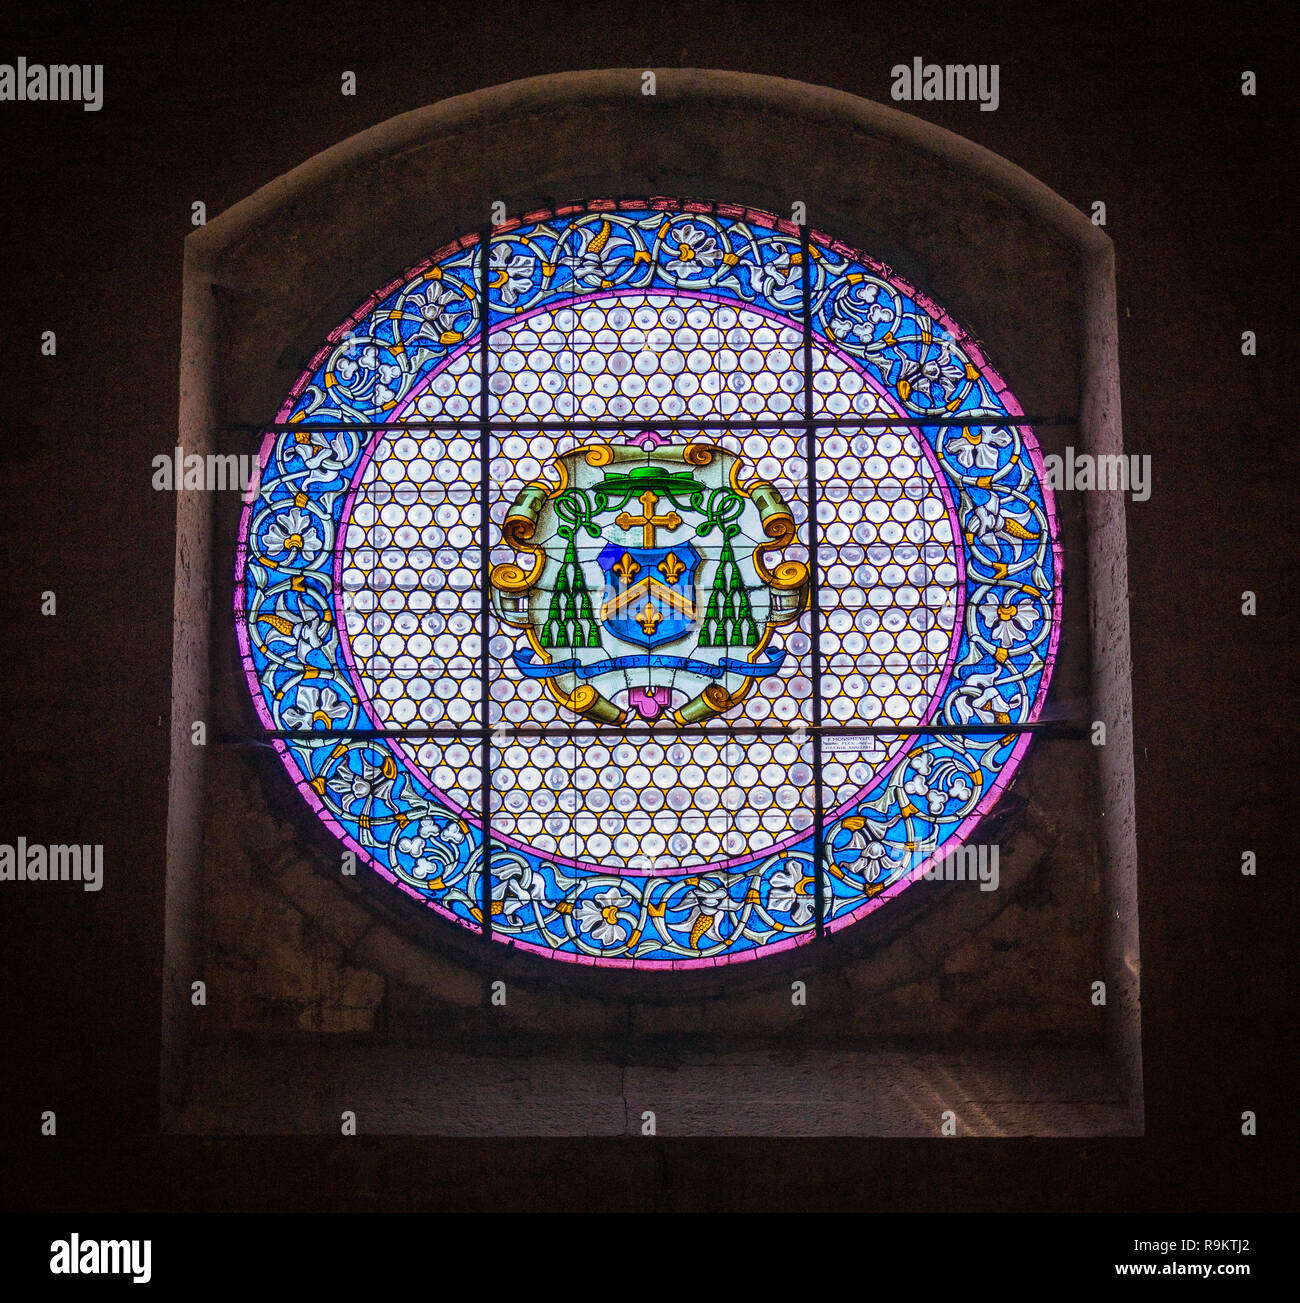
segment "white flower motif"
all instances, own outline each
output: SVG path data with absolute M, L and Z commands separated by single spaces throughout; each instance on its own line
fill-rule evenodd
M 424 839 L 419 837 L 398 838 L 398 849 L 415 857 L 414 863 L 409 870 L 412 876 L 423 879 L 436 871 L 439 866 L 422 854 L 424 846 Z
M 909 358 L 902 361 L 897 378 L 898 389 L 905 402 L 912 392 L 922 395 L 928 404 L 934 404 L 933 387 L 937 384 L 942 392 L 943 400 L 951 399 L 958 382 L 965 377 L 965 369 L 951 360 L 948 345 L 943 345 L 938 357 L 923 362 Z
M 872 284 L 862 284 L 837 299 L 828 324 L 829 332 L 832 338 L 845 339 L 855 336 L 864 343 L 869 343 L 874 336 L 876 326 L 882 322 L 893 322 L 895 314 L 891 308 L 875 301 L 880 289 Z M 864 314 L 866 321 L 865 327 L 859 318 L 860 304 L 869 304 Z M 849 311 L 850 315 L 845 315 L 839 308 L 843 304 Z
M 513 305 L 522 293 L 530 289 L 536 258 L 526 254 L 512 254 L 508 247 L 499 246 L 491 256 L 490 270 L 495 274 L 490 282 L 491 288 L 499 290 L 502 301 L 508 305 Z
M 910 758 L 913 775 L 903 785 L 903 791 L 919 800 L 924 800 L 932 817 L 943 813 L 949 801 L 968 801 L 972 792 L 970 785 L 951 760 L 937 762 L 931 752 L 923 751 Z
M 1040 617 L 1033 605 L 1017 596 L 1009 598 L 1003 603 L 990 594 L 979 607 L 979 614 L 989 628 L 993 640 L 1006 649 L 1023 640 L 1024 635 L 1037 623 Z
M 611 250 L 610 246 L 606 245 L 594 252 L 588 247 L 581 250 L 575 255 L 563 255 L 558 260 L 558 265 L 571 267 L 575 279 L 590 283 L 598 283 L 602 281 L 614 279 L 617 265 L 623 259 Z
M 307 485 L 330 480 L 352 460 L 352 449 L 347 433 L 339 432 L 326 442 L 319 432 L 313 431 L 309 434 L 297 436 L 304 441 L 295 446 L 297 455 L 308 467 Z
M 325 615 L 308 615 L 290 609 L 283 594 L 277 600 L 274 616 L 259 616 L 258 621 L 272 626 L 266 638 L 267 644 L 281 642 L 293 644 L 295 659 L 306 665 L 311 651 L 331 649 L 336 633 L 332 623 Z
M 510 863 L 497 872 L 497 881 L 492 890 L 493 912 L 502 914 L 508 921 L 513 922 L 515 913 L 531 903 L 544 901 L 545 896 L 545 881 L 539 874 L 535 874 L 531 868 L 514 863 Z M 601 918 L 606 918 L 602 911 Z
M 949 784 L 948 793 L 950 799 L 965 802 L 969 800 L 974 791 L 963 775 L 957 773 Z
M 426 330 L 444 344 L 457 343 L 463 336 L 457 329 L 455 317 L 465 304 L 462 296 L 446 284 L 434 280 L 421 294 L 412 295 L 410 301 L 424 321 Z
M 802 925 L 811 920 L 815 911 L 815 901 L 812 895 L 802 892 L 799 888 L 814 881 L 803 873 L 802 868 L 792 862 L 772 874 L 769 898 L 769 908 L 776 911 L 790 913 L 795 924 Z
M 467 839 L 468 833 L 462 822 L 456 821 L 444 826 L 439 833 L 440 839 L 452 847 L 457 847 Z M 421 825 L 422 832 L 424 827 L 424 821 Z
M 921 752 L 912 758 L 910 763 L 915 775 L 904 784 L 904 792 L 926 801 L 931 816 L 941 814 L 947 803 L 948 797 L 942 788 L 931 785 L 930 774 L 934 764 L 934 756 L 928 752 Z
M 323 722 L 327 730 L 331 726 L 331 721 L 347 717 L 350 713 L 350 707 L 340 699 L 334 689 L 328 687 L 321 689 L 306 685 L 300 685 L 297 690 L 294 706 L 283 711 L 283 718 L 292 728 L 301 729 L 314 728 L 316 722 Z
M 867 316 L 871 321 L 876 322 L 892 318 L 894 314 L 892 309 L 885 303 L 879 301 L 881 286 L 870 281 L 862 281 L 849 290 L 849 298 L 857 303 L 869 305 Z
M 890 845 L 879 840 L 873 839 L 863 843 L 861 858 L 866 870 L 863 874 L 864 880 L 873 884 L 881 882 L 896 873 L 905 863 L 904 857 L 893 855 Z
M 1003 501 L 992 496 L 984 504 L 974 507 L 967 519 L 967 530 L 982 542 L 996 545 L 999 532 L 1015 538 L 1034 538 L 1038 536 L 1026 530 L 1025 525 L 1031 514 L 1028 510 L 1020 513 L 1010 512 Z M 963 447 L 970 448 L 966 443 Z
M 760 293 L 772 298 L 777 297 L 781 292 L 801 279 L 802 257 L 787 250 L 767 264 L 760 263 L 750 268 L 750 277 L 755 289 Z
M 830 323 L 833 334 L 841 339 L 855 333 L 865 341 L 872 337 L 879 323 L 893 320 L 895 315 L 893 309 L 885 303 L 879 302 L 880 286 L 870 282 L 861 282 L 836 299 L 835 315 Z M 864 331 L 857 317 L 864 305 L 867 327 Z M 839 304 L 843 304 L 852 317 L 847 317 L 840 312 Z
M 362 758 L 362 770 L 359 774 L 343 765 L 326 784 L 330 790 L 345 798 L 345 802 L 349 807 L 359 802 L 374 800 L 388 801 L 392 793 L 395 779 L 384 776 L 382 765 L 374 765 Z
M 721 923 L 727 913 L 738 911 L 741 907 L 729 894 L 725 886 L 705 878 L 689 891 L 691 910 L 682 926 L 688 930 L 692 945 L 698 948 L 703 939 L 712 938 L 720 942 L 725 939 L 721 932 Z
M 994 673 L 971 675 L 958 691 L 953 702 L 953 711 L 960 724 L 968 724 L 974 722 L 1004 724 L 1010 723 L 1012 715 L 1021 709 L 1024 699 L 1023 693 L 1017 690 L 1007 699 L 996 684 Z
M 676 229 L 676 255 L 666 263 L 667 271 L 679 276 L 691 276 L 703 269 L 712 268 L 720 259 L 722 255 L 716 238 L 705 230 L 687 224 Z
M 617 888 L 611 887 L 605 892 L 596 896 L 594 901 L 585 898 L 578 908 L 577 917 L 581 926 L 590 930 L 595 939 L 603 945 L 621 943 L 628 936 L 627 929 L 619 922 L 618 911 L 632 905 L 633 899 Z
M 456 856 L 455 847 L 465 840 L 467 832 L 458 820 L 443 827 L 431 818 L 424 818 L 419 821 L 417 833 L 397 839 L 397 849 L 415 857 L 415 863 L 410 871 L 414 877 L 424 878 L 444 866 L 455 862 Z M 439 862 L 430 859 L 424 852 L 431 843 Z
M 859 814 L 845 818 L 831 832 L 829 842 L 834 843 L 842 831 L 849 834 L 847 845 L 839 849 L 839 854 L 852 851 L 857 854 L 843 856 L 847 862 L 857 860 L 861 862 L 858 866 L 868 884 L 879 884 L 875 890 L 869 890 L 869 894 L 875 894 L 889 877 L 903 867 L 905 860 L 903 856 L 895 854 L 893 848 L 885 839 L 896 820 L 877 820 Z
M 376 373 L 382 381 L 390 383 L 401 374 L 401 367 L 393 362 L 382 362 L 378 346 L 372 343 L 362 346 L 359 356 L 353 356 L 357 345 L 349 340 L 340 346 L 340 353 L 332 363 L 333 372 L 350 387 L 362 371 Z
M 998 463 L 998 450 L 1012 443 L 1012 435 L 1005 430 L 985 427 L 964 428 L 950 437 L 945 445 L 948 455 L 968 470 L 974 467 L 986 470 L 995 469 Z
M 266 530 L 264 550 L 268 557 L 274 558 L 291 551 L 297 551 L 303 563 L 310 563 L 321 549 L 323 541 L 310 518 L 299 509 L 295 507 L 276 518 Z

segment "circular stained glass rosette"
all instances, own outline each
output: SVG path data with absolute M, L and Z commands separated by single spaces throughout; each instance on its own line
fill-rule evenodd
M 713 965 L 761 957 L 811 940 L 818 924 L 834 932 L 879 907 L 967 839 L 1015 772 L 1046 694 L 1060 626 L 1060 557 L 1055 514 L 1038 447 L 1013 398 L 968 337 L 935 305 L 880 264 L 815 231 L 805 245 L 796 226 L 745 208 L 660 201 L 567 206 L 494 228 L 488 253 L 487 348 L 482 347 L 481 245 L 469 236 L 400 276 L 335 331 L 291 392 L 262 448 L 260 491 L 243 516 L 237 568 L 237 631 L 256 707 L 294 781 L 325 824 L 382 878 L 450 920 L 495 939 L 563 961 L 650 968 Z M 484 863 L 482 751 L 487 746 L 490 838 Z M 808 503 L 816 516 L 816 566 L 808 556 Z M 485 493 L 489 512 L 485 558 L 480 513 Z

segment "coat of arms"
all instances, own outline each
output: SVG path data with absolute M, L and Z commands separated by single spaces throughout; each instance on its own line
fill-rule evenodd
M 792 514 L 776 488 L 763 480 L 740 481 L 737 454 L 707 443 L 665 444 L 649 433 L 626 445 L 594 444 L 563 454 L 550 464 L 557 482 L 535 481 L 521 489 L 503 524 L 503 539 L 525 563 L 497 563 L 490 572 L 494 607 L 499 618 L 527 633 L 512 657 L 518 672 L 543 681 L 563 707 L 607 725 L 663 716 L 685 726 L 724 713 L 743 700 L 759 680 L 778 673 L 787 653 L 770 645 L 774 629 L 796 620 L 805 606 L 809 571 L 803 563 L 780 556 L 796 535 Z

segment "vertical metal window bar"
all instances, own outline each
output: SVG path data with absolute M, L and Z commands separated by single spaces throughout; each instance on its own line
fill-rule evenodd
M 822 775 L 822 719 L 820 617 L 816 464 L 817 457 L 816 424 L 813 413 L 812 319 L 811 292 L 811 256 L 809 232 L 806 224 L 799 227 L 801 248 L 804 426 L 806 441 L 806 517 L 809 578 L 809 606 L 810 668 L 812 692 L 812 735 L 814 874 L 816 934 L 819 939 L 825 936 L 824 887 L 825 883 Z
M 481 233 L 479 256 L 479 375 L 480 551 L 480 675 L 481 682 L 479 731 L 480 745 L 480 819 L 482 839 L 482 863 L 480 895 L 481 929 L 484 937 L 490 937 L 492 928 L 491 808 L 491 758 L 492 735 L 489 716 L 490 526 L 489 468 L 491 437 L 488 382 L 489 364 L 489 298 L 491 226 L 485 226 Z

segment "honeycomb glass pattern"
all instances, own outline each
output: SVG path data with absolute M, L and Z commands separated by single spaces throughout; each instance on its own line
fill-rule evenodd
M 514 499 L 561 457 L 596 441 L 564 427 L 565 418 L 628 416 L 667 443 L 673 419 L 743 413 L 755 420 L 783 415 L 803 400 L 802 333 L 796 325 L 710 301 L 632 294 L 549 311 L 498 326 L 490 339 L 492 560 L 515 561 L 499 530 Z M 823 718 L 875 726 L 922 723 L 952 651 L 959 592 L 949 507 L 916 436 L 888 429 L 818 434 Z M 601 761 L 565 767 L 551 745 L 508 747 L 492 777 L 492 831 L 502 842 L 585 867 L 657 869 L 703 865 L 718 855 L 751 856 L 804 835 L 814 817 L 797 745 L 760 737 L 719 747 L 711 740 L 682 739 L 670 746 L 646 743 L 651 765 L 629 744 L 595 750 Z M 378 439 L 353 509 L 343 572 L 345 592 L 356 594 L 346 630 L 376 724 L 470 720 L 479 692 L 473 620 L 452 601 L 458 589 L 477 611 L 477 577 L 465 561 L 478 539 L 448 496 L 476 518 L 477 445 L 465 440 Z M 762 479 L 779 491 L 799 532 L 789 559 L 806 563 L 807 444 L 797 426 L 711 437 L 738 456 L 742 479 Z M 780 671 L 761 680 L 737 708 L 707 721 L 712 730 L 726 730 L 732 718 L 754 725 L 812 724 L 810 634 L 806 617 L 771 642 L 786 652 Z M 541 680 L 520 672 L 511 656 L 518 641 L 507 628 L 490 641 L 489 722 L 549 727 L 570 720 L 579 731 L 596 731 L 600 723 L 565 711 Z M 819 344 L 811 351 L 816 412 L 879 416 L 891 410 L 851 364 Z M 904 740 L 871 735 L 822 767 L 833 806 L 852 801 Z M 474 389 L 473 354 L 465 353 L 435 377 L 414 407 L 429 420 L 453 416 Z M 465 810 L 472 791 L 437 740 L 403 747 L 451 804 Z M 554 598 L 559 559 L 538 586 L 538 624 Z M 588 591 L 604 588 L 595 545 L 583 556 Z M 638 704 L 653 687 L 626 674 L 620 691 Z M 502 417 L 534 418 L 557 428 L 514 432 Z M 666 711 L 646 717 L 633 709 L 624 713 L 678 731 Z M 394 498 L 375 514 L 375 496 Z
M 239 549 L 236 627 L 259 716 L 308 803 L 383 879 L 444 917 L 525 950 L 585 964 L 652 968 L 723 964 L 799 946 L 850 924 L 894 896 L 971 831 L 1013 774 L 1047 690 L 1059 627 L 1060 558 L 1054 511 L 1038 447 L 1003 382 L 942 310 L 883 267 L 831 238 L 738 206 L 657 201 L 582 204 L 528 215 L 458 241 L 395 280 L 331 336 L 267 430 L 258 497 L 245 512 Z

